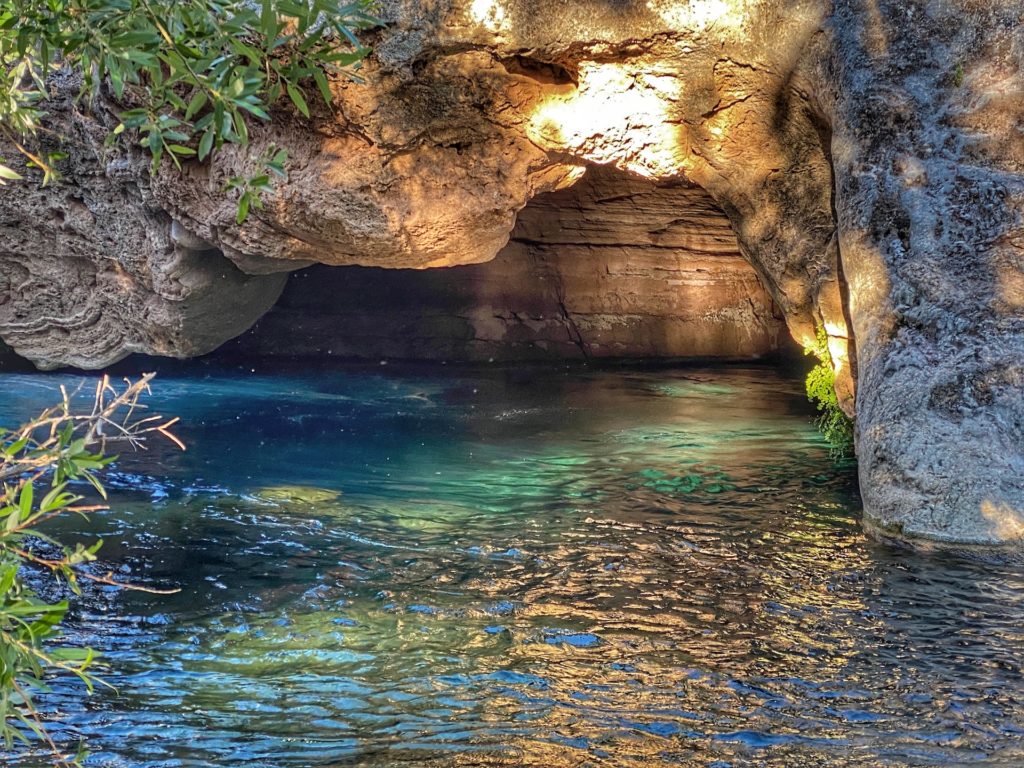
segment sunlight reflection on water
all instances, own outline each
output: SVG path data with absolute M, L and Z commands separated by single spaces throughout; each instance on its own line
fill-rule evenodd
M 112 478 L 114 509 L 92 520 L 88 534 L 105 538 L 104 559 L 131 569 L 132 577 L 183 588 L 176 596 L 98 593 L 78 607 L 71 634 L 103 650 L 119 695 L 100 692 L 86 702 L 79 687 L 63 684 L 46 703 L 62 717 L 62 736 L 87 738 L 95 766 L 585 765 L 846 766 L 1024 764 L 1021 653 L 1024 579 L 1009 568 L 918 557 L 872 545 L 859 532 L 854 470 L 831 464 L 796 383 L 763 368 L 633 371 L 344 371 L 238 377 L 234 373 L 166 375 L 157 381 L 154 406 L 183 418 L 187 454 L 165 447 L 120 461 Z M 9 376 L 0 419 L 10 422 L 44 406 L 63 376 Z

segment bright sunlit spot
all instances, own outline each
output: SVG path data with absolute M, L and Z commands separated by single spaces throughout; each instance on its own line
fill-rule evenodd
M 739 30 L 745 17 L 745 2 L 741 0 L 694 0 L 690 2 L 681 2 L 670 0 L 649 0 L 646 7 L 675 29 L 683 30 L 703 31 L 710 28 Z
M 848 357 L 847 345 L 848 346 L 847 332 L 844 326 L 839 325 L 838 323 L 825 321 L 824 325 L 828 338 L 828 350 L 831 357 L 834 371 L 836 375 L 840 374 Z
M 506 17 L 505 9 L 499 0 L 473 0 L 470 10 L 470 14 L 475 22 L 484 26 L 491 32 L 496 32 L 502 25 Z
M 598 163 L 611 163 L 646 177 L 664 177 L 678 174 L 684 165 L 686 154 L 685 129 L 672 122 L 670 109 L 681 93 L 678 79 L 669 75 L 638 73 L 623 65 L 589 62 L 580 67 L 578 88 L 550 96 L 537 106 L 528 124 L 528 133 L 533 141 L 547 148 L 572 151 Z
M 981 512 L 983 516 L 994 527 L 996 536 L 1008 540 L 1024 538 L 1024 511 L 1015 509 L 1005 502 L 984 501 L 981 506 Z

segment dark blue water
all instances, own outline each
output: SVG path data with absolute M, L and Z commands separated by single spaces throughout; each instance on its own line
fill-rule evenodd
M 246 369 L 161 376 L 150 403 L 160 411 L 181 416 L 186 454 L 165 445 L 120 460 L 111 478 L 113 508 L 86 525 L 72 521 L 60 535 L 103 536 L 103 559 L 135 581 L 182 588 L 176 596 L 98 592 L 76 607 L 70 637 L 103 651 L 116 693 L 61 682 L 45 703 L 60 739 L 86 739 L 94 766 L 170 768 L 180 766 L 845 766 L 1024 765 L 1024 577 L 1011 567 L 926 558 L 872 544 L 860 532 L 854 468 L 833 464 L 811 422 L 800 384 L 764 368 L 666 371 L 331 371 L 262 375 Z M 10 423 L 41 409 L 70 377 L 7 375 L 0 421 Z M 6 757 L 6 765 L 45 766 L 45 758 Z

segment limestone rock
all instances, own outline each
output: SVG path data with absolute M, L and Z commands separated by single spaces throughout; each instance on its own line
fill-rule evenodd
M 681 181 L 702 186 L 729 218 L 739 245 L 798 342 L 824 324 L 837 369 L 837 390 L 856 421 L 865 517 L 874 529 L 904 540 L 1024 547 L 1024 43 L 1021 0 L 500 0 L 385 0 L 362 83 L 334 82 L 334 103 L 304 122 L 282 108 L 271 126 L 254 126 L 251 151 L 226 152 L 213 164 L 146 178 L 144 163 L 129 155 L 117 174 L 93 152 L 68 170 L 67 192 L 4 191 L 0 198 L 4 242 L 0 247 L 0 335 L 19 352 L 44 364 L 100 365 L 131 350 L 192 355 L 243 329 L 269 304 L 282 279 L 276 272 L 311 263 L 417 269 L 489 262 L 506 244 L 520 210 L 535 196 L 572 185 L 588 163 L 613 165 L 656 181 Z M 239 228 L 222 186 L 229 176 L 251 171 L 253 160 L 272 142 L 290 149 L 290 177 L 264 209 Z M 257 279 L 171 244 L 171 220 Z M 66 103 L 50 108 L 74 146 L 97 147 L 96 138 Z M 531 245 L 530 258 L 562 259 Z
M 509 245 L 488 263 L 429 270 L 401 270 L 358 267 L 319 267 L 295 273 L 277 306 L 249 333 L 225 349 L 230 354 L 443 360 L 490 360 L 628 358 L 684 358 L 749 359 L 776 353 L 785 330 L 754 270 L 742 256 L 728 220 L 702 189 L 679 183 L 657 185 L 614 169 L 594 168 L 572 188 L 538 196 L 521 211 Z
M 254 277 L 242 273 L 216 249 L 204 244 L 197 251 L 171 239 L 172 219 L 146 195 L 145 184 L 130 162 L 104 162 L 100 148 L 103 134 L 95 125 L 82 119 L 65 102 L 63 133 L 74 137 L 76 148 L 65 170 L 69 181 L 43 188 L 33 184 L 10 184 L 0 192 L 0 336 L 13 350 L 42 368 L 65 366 L 102 367 L 135 352 L 186 358 L 209 351 L 245 330 L 276 301 L 285 281 L 284 276 Z
M 1019 553 L 1024 537 L 1024 153 L 1024 40 L 1019 2 L 879 2 L 873 15 L 865 3 L 838 3 L 831 25 L 831 60 L 820 79 L 829 104 L 840 252 L 849 287 L 848 307 L 857 348 L 858 455 L 866 518 L 877 529 L 896 538 L 973 545 L 1006 544 Z

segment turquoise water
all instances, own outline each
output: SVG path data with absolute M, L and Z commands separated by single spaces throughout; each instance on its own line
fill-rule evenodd
M 185 454 L 166 444 L 120 460 L 110 478 L 113 508 L 85 526 L 75 520 L 61 535 L 102 536 L 105 565 L 138 582 L 182 589 L 172 596 L 94 591 L 74 611 L 70 636 L 103 651 L 114 693 L 61 682 L 45 703 L 60 739 L 88 741 L 91 766 L 171 768 L 181 766 L 837 766 L 1024 765 L 1024 577 L 1011 567 L 926 558 L 872 544 L 860 533 L 854 468 L 834 465 L 811 423 L 799 382 L 762 368 L 629 371 L 388 369 L 264 373 L 250 368 L 167 370 L 156 382 L 152 406 L 181 417 Z M 8 424 L 43 408 L 68 375 L 7 375 L 0 419 Z M 45 758 L 7 756 L 2 764 L 41 767 Z

